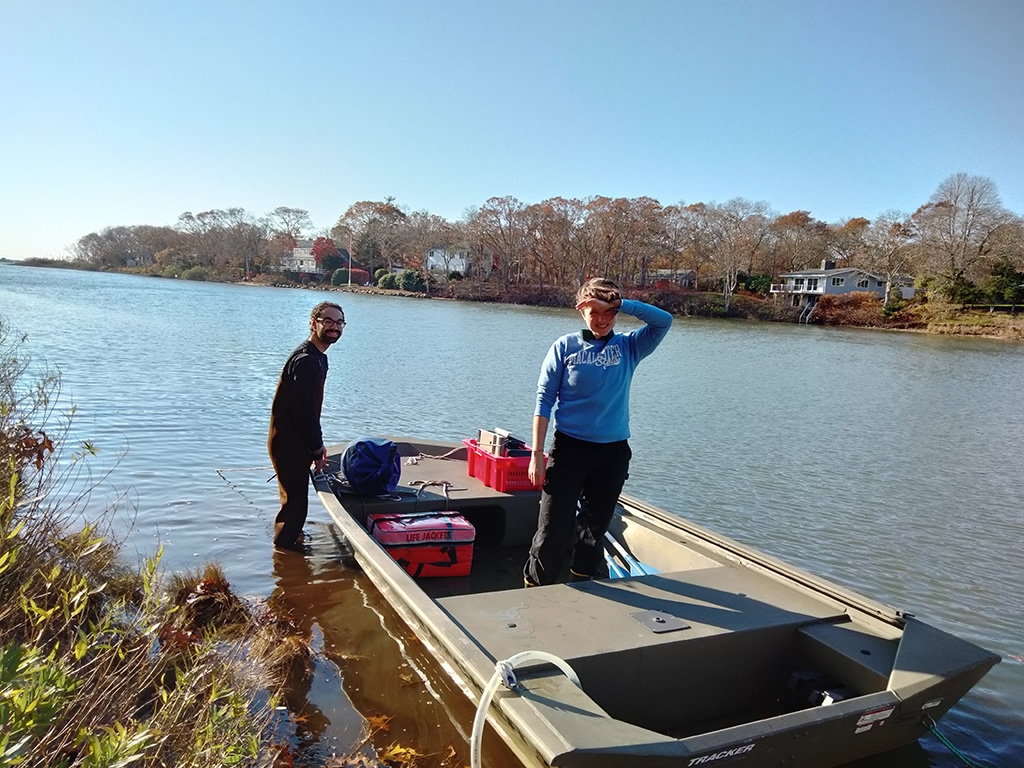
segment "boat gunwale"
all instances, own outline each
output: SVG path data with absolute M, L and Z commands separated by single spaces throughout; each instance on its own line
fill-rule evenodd
M 728 556 L 742 559 L 741 565 L 752 564 L 764 569 L 771 575 L 802 586 L 901 629 L 912 614 L 872 599 L 823 577 L 817 576 L 798 567 L 696 524 L 681 516 L 646 503 L 626 494 L 620 494 L 620 504 L 627 513 L 657 525 L 685 532 L 701 544 Z

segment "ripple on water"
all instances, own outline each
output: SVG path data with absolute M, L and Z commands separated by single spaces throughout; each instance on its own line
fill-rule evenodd
M 769 324 L 713 322 L 679 318 L 660 348 L 639 367 L 631 395 L 633 464 L 626 491 L 697 523 L 921 617 L 1006 656 L 1024 655 L 1019 625 L 1024 609 L 1024 576 L 1018 553 L 1024 510 L 1024 346 Z M 78 404 L 74 435 L 100 446 L 90 477 L 99 484 L 90 508 L 101 508 L 130 488 L 119 516 L 140 554 L 162 542 L 166 570 L 218 560 L 240 593 L 270 596 L 309 616 L 341 654 L 369 647 L 384 661 L 370 669 L 346 663 L 344 684 L 366 692 L 401 665 L 404 652 L 357 595 L 359 577 L 338 565 L 325 514 L 311 498 L 309 529 L 325 546 L 295 573 L 283 573 L 268 543 L 278 496 L 265 448 L 269 404 L 282 363 L 308 330 L 308 310 L 321 297 L 310 293 L 0 266 L 0 306 L 14 325 L 30 332 L 30 349 L 38 363 L 60 363 L 66 403 Z M 406 434 L 459 440 L 481 427 L 503 426 L 528 437 L 539 364 L 552 339 L 578 327 L 578 316 L 567 311 L 343 295 L 349 327 L 333 351 L 322 422 L 329 442 L 370 434 Z M 993 766 L 1013 765 L 1024 752 L 1024 665 L 1007 658 L 943 720 L 943 728 L 966 753 Z M 865 766 L 953 766 L 950 755 L 932 738 L 919 746 Z M 310 693 L 335 722 L 356 722 L 349 703 L 329 695 L 335 683 Z M 402 689 L 394 699 L 436 726 L 447 719 L 416 703 L 432 697 Z M 69 330 L 62 336 L 35 332 L 55 323 Z M 325 724 L 321 734 L 345 737 Z

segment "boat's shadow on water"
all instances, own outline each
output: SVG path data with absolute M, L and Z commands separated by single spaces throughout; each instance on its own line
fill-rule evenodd
M 327 661 L 326 642 L 320 624 L 318 610 L 334 599 L 333 594 L 350 592 L 351 574 L 338 562 L 338 558 L 328 559 L 313 554 L 315 543 L 308 554 L 275 550 L 273 556 L 273 575 L 275 586 L 267 601 L 275 613 L 290 620 L 298 632 L 298 641 L 309 645 L 312 652 L 308 665 L 298 661 L 289 669 L 282 703 L 287 709 L 294 731 L 291 741 L 297 765 L 320 765 L 334 754 L 347 754 L 357 742 L 363 720 L 351 707 L 345 712 L 345 700 L 336 666 Z M 328 693 L 333 688 L 335 695 Z

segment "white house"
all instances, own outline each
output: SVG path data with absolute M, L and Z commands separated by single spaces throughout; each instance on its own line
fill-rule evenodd
M 770 291 L 774 294 L 782 294 L 789 297 L 793 307 L 813 307 L 821 295 L 837 295 L 855 292 L 872 292 L 884 298 L 887 278 L 856 267 L 836 268 L 833 262 L 824 260 L 820 269 L 813 269 L 781 274 L 782 283 L 771 285 Z M 894 281 L 894 289 L 898 289 L 903 300 L 912 298 L 915 292 L 912 278 L 898 277 Z
M 444 247 L 439 246 L 429 249 L 427 254 L 426 265 L 428 271 L 446 274 L 453 272 L 458 272 L 465 276 L 469 265 L 469 252 L 467 248 L 455 248 L 450 250 Z
M 280 262 L 280 270 L 284 271 L 299 272 L 309 274 L 323 274 L 323 270 L 318 266 L 311 250 L 313 244 L 304 242 L 299 244 L 289 253 L 281 257 Z

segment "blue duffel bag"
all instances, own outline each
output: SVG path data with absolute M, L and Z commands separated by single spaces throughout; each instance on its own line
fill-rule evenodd
M 395 489 L 399 482 L 401 470 L 401 458 L 396 444 L 389 440 L 377 438 L 362 438 L 349 443 L 342 456 L 341 463 L 343 475 L 354 492 L 360 495 L 375 496 L 390 493 Z

